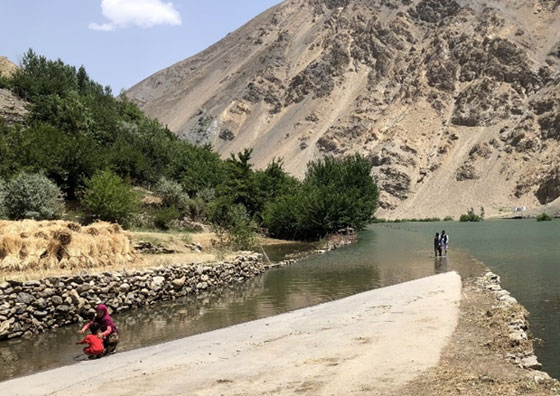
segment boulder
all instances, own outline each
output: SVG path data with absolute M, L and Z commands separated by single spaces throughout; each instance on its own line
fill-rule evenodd
M 176 279 L 172 281 L 172 284 L 174 288 L 179 289 L 183 287 L 186 281 L 186 277 L 184 275 L 183 277 Z

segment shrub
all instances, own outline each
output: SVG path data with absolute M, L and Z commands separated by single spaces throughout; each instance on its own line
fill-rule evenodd
M 49 219 L 54 219 L 60 216 L 63 210 L 63 197 L 59 187 L 45 176 L 41 174 L 21 173 L 8 182 L 3 189 L 4 193 L 3 204 L 7 217 L 13 220 L 28 219 L 42 220 Z
M 188 194 L 184 192 L 182 186 L 178 183 L 174 181 L 162 177 L 158 182 L 155 188 L 156 193 L 162 198 L 162 202 L 164 206 L 169 207 L 174 207 L 176 211 L 177 209 L 184 210 L 188 208 L 189 204 L 189 198 Z
M 4 201 L 5 193 L 5 183 L 1 178 L 0 181 L 0 217 L 1 219 L 4 215 L 5 211 Z
M 244 250 L 249 249 L 255 245 L 256 237 L 256 226 L 250 217 L 247 211 L 243 205 L 230 203 L 232 202 L 222 198 L 211 203 L 208 208 L 208 212 L 209 220 L 213 223 L 215 233 L 217 234 L 221 244 L 230 247 L 235 250 Z
M 470 208 L 467 213 L 468 214 L 462 214 L 460 217 L 460 222 L 479 222 L 483 220 L 483 216 L 484 214 L 482 211 L 481 216 L 475 214 L 474 209 Z
M 453 217 L 449 216 L 447 216 L 442 220 L 445 221 L 454 221 Z
M 181 215 L 181 213 L 176 207 L 172 206 L 170 207 L 161 207 L 156 210 L 154 216 L 154 225 L 158 228 L 163 230 L 167 230 L 170 228 L 170 224 L 173 220 L 177 220 Z
M 90 179 L 86 183 L 86 187 L 81 202 L 90 213 L 93 218 L 108 221 L 121 223 L 126 225 L 137 211 L 139 206 L 139 199 L 138 194 L 134 191 L 129 183 L 124 181 L 117 175 L 108 169 L 103 171 L 99 171 Z
M 536 219 L 538 222 L 545 221 L 552 221 L 552 217 L 546 213 L 542 213 L 536 217 Z

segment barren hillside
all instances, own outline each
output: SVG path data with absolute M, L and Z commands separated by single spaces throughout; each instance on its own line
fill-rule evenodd
M 225 156 L 249 146 L 254 148 L 253 163 L 262 168 L 274 157 L 284 157 L 287 170 L 302 177 L 307 161 L 326 155 L 343 156 L 357 152 L 367 155 L 374 166 L 374 176 L 382 189 L 379 216 L 399 217 L 456 216 L 470 207 L 484 206 L 487 214 L 496 215 L 517 206 L 537 207 L 556 200 L 560 195 L 560 0 L 290 0 L 275 6 L 203 52 L 159 72 L 131 88 L 127 94 L 143 108 L 185 139 L 198 143 L 211 143 Z
M 27 103 L 10 92 L 9 90 L 0 88 L 0 118 L 2 118 L 8 123 L 23 122 L 27 113 Z M 0 56 L 0 76 L 10 76 L 18 67 L 5 57 Z

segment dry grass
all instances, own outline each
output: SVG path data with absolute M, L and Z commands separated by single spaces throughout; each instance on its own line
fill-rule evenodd
M 101 222 L 84 227 L 76 223 L 63 221 L 41 221 L 26 220 L 22 221 L 0 221 L 0 275 L 4 277 L 11 274 L 30 271 L 47 271 L 87 269 L 111 266 L 126 266 L 140 259 L 132 247 L 130 234 L 123 231 L 119 225 Z
M 194 263 L 209 263 L 236 257 L 236 252 L 225 252 L 216 248 L 212 242 L 217 237 L 212 233 L 148 232 L 125 232 L 117 224 L 99 223 L 84 227 L 74 222 L 60 221 L 50 221 L 40 222 L 25 220 L 17 222 L 0 221 L 0 281 L 9 279 L 22 281 L 41 279 L 48 277 L 75 275 L 84 270 L 91 274 L 106 271 L 118 271 Z M 140 241 L 145 241 L 176 251 L 172 254 L 144 254 L 135 252 L 133 246 Z M 258 243 L 264 245 L 282 244 L 286 241 L 258 237 Z M 194 242 L 202 244 L 202 252 L 194 251 L 187 246 Z

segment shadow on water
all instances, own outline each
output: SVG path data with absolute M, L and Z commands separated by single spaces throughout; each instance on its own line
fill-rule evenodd
M 121 333 L 120 351 L 128 350 L 172 340 L 333 300 L 366 291 L 448 271 L 458 271 L 463 277 L 478 275 L 481 267 L 478 262 L 457 248 L 450 249 L 449 257 L 434 259 L 432 247 L 432 229 L 428 232 L 378 225 L 361 232 L 358 243 L 321 255 L 310 256 L 291 266 L 274 269 L 245 283 L 198 296 L 179 299 L 114 315 L 114 319 Z M 31 339 L 20 339 L 0 343 L 0 381 L 47 369 L 75 363 L 74 359 L 81 351 L 81 347 L 74 344 L 80 337 L 76 332 L 78 324 L 35 336 Z M 301 250 L 301 246 L 296 244 L 296 248 L 287 250 L 283 247 L 266 253 L 279 260 L 287 254 Z

